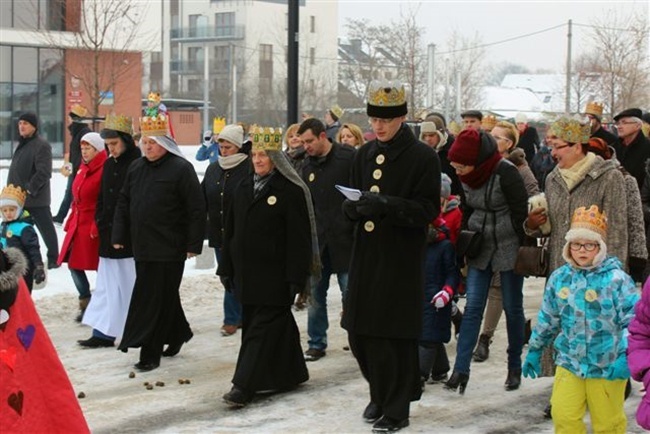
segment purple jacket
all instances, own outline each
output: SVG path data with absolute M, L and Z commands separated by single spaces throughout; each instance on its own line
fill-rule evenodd
M 646 392 L 639 406 L 636 417 L 638 424 L 645 429 L 650 429 L 650 278 L 645 283 L 643 289 L 642 297 L 635 307 L 635 316 L 631 322 L 628 329 L 629 333 L 628 344 L 628 363 L 631 374 L 635 380 L 643 382 Z

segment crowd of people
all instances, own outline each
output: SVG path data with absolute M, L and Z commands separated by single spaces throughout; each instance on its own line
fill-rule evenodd
M 196 159 L 211 161 L 201 181 L 173 138 L 167 112 L 152 103 L 139 121 L 141 139 L 135 140 L 131 118 L 111 113 L 98 134 L 87 129 L 84 107 L 76 106 L 69 113 L 71 140 L 62 173 L 69 177 L 66 194 L 56 217 L 50 213 L 51 146 L 38 135 L 38 119 L 34 113 L 23 113 L 18 122 L 20 137 L 0 200 L 2 249 L 23 252 L 26 289 L 46 280 L 46 271 L 66 262 L 79 296 L 79 321 L 92 327 L 91 337 L 77 342 L 83 348 L 141 349 L 135 368 L 145 372 L 158 368 L 163 357 L 174 357 L 193 336 L 179 293 L 186 260 L 201 253 L 204 239 L 213 247 L 224 295 L 222 336 L 234 336 L 241 329 L 241 345 L 230 389 L 222 398 L 231 407 L 245 407 L 259 392 L 290 390 L 310 379 L 307 364 L 327 356 L 329 322 L 327 296 L 332 275 L 336 275 L 341 299 L 340 325 L 348 332 L 348 346 L 369 386 L 369 402 L 361 414 L 375 432 L 395 432 L 409 425 L 410 402 L 420 399 L 426 384 L 441 383 L 446 391 L 464 393 L 470 385 L 470 366 L 485 361 L 503 310 L 506 318 L 507 358 L 504 388 L 508 393 L 520 389 L 521 377 L 555 376 L 555 382 L 546 410 L 558 433 L 584 432 L 587 408 L 595 432 L 625 433 L 627 424 L 622 404 L 628 393 L 630 376 L 650 388 L 650 287 L 648 257 L 650 222 L 650 141 L 644 132 L 649 116 L 634 107 L 614 115 L 615 133 L 603 127 L 603 105 L 591 101 L 580 115 L 555 118 L 542 136 L 521 112 L 510 122 L 472 109 L 461 113 L 463 129 L 454 135 L 441 113 L 427 113 L 414 129 L 406 122 L 408 111 L 405 87 L 396 83 L 372 83 L 366 108 L 372 139 L 358 125 L 344 122 L 345 111 L 336 104 L 327 110 L 323 121 L 311 116 L 285 129 L 229 123 L 205 132 Z M 525 245 L 547 253 L 546 286 L 537 318 L 524 318 L 525 273 L 516 268 Z M 307 306 L 307 349 L 303 351 L 293 309 Z M 0 307 L 8 311 L 15 304 L 16 284 L 0 286 Z M 650 430 L 650 393 L 638 408 L 637 423 Z M 60 252 L 53 223 L 63 224 L 65 236 Z M 451 364 L 445 346 L 456 336 L 456 358 Z M 48 249 L 43 262 L 35 225 Z M 93 292 L 85 272 L 98 271 Z

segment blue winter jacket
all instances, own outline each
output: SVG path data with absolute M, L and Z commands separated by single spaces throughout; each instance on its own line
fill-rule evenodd
M 639 298 L 634 282 L 622 269 L 620 261 L 612 256 L 608 256 L 602 264 L 592 269 L 583 269 L 566 264 L 554 271 L 547 282 L 542 305 L 538 315 L 538 321 L 529 341 L 529 351 L 540 350 L 555 338 L 554 345 L 557 352 L 555 363 L 582 378 L 607 378 L 611 367 L 618 358 L 626 359 L 628 326 L 634 315 L 634 306 Z

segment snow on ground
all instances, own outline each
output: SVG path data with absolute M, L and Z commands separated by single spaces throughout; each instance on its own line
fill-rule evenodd
M 342 348 L 347 344 L 345 332 L 338 326 L 341 304 L 336 278 L 331 279 L 329 303 L 329 347 L 325 358 L 308 364 L 310 380 L 291 392 L 261 396 L 245 409 L 231 410 L 220 399 L 230 388 L 240 342 L 240 334 L 223 338 L 219 332 L 223 317 L 223 290 L 213 269 L 198 270 L 193 259 L 187 262 L 181 290 L 183 305 L 195 336 L 175 358 L 163 358 L 159 369 L 141 374 L 131 366 L 138 360 L 138 350 L 124 354 L 113 349 L 81 349 L 75 341 L 90 337 L 91 329 L 74 322 L 78 307 L 77 294 L 66 266 L 50 271 L 46 287 L 33 292 L 35 303 L 77 393 L 84 392 L 86 396 L 80 403 L 93 433 L 280 433 L 326 432 L 359 433 L 370 432 L 371 425 L 362 422 L 361 413 L 368 402 L 368 388 L 352 355 Z M 505 392 L 503 386 L 507 372 L 506 355 L 507 341 L 504 316 L 496 333 L 489 361 L 474 364 L 465 396 L 444 391 L 441 385 L 428 385 L 420 401 L 411 404 L 410 426 L 402 432 L 470 433 L 553 433 L 552 423 L 541 416 L 550 393 L 552 378 L 524 379 L 519 391 Z M 524 287 L 526 316 L 534 318 L 542 297 L 543 283 L 542 279 L 527 279 Z M 625 404 L 629 433 L 643 433 L 635 423 L 634 414 L 640 399 L 639 384 L 635 382 L 633 395 Z M 56 213 L 67 181 L 56 171 L 52 178 L 52 209 Z M 305 350 L 307 341 L 307 311 L 295 312 Z M 8 163 L 0 160 L 0 183 L 5 184 Z M 142 384 L 162 381 L 165 385 L 148 391 Z M 456 341 L 452 340 L 446 348 L 453 363 Z M 184 147 L 184 152 L 192 162 L 197 147 Z M 207 163 L 194 163 L 201 175 Z M 178 379 L 191 379 L 191 384 L 180 385 Z M 64 237 L 61 228 L 57 228 L 60 243 Z M 94 287 L 94 272 L 89 272 L 91 283 Z M 136 372 L 136 378 L 128 378 L 131 371 Z M 55 161 L 54 166 L 57 170 L 61 162 Z

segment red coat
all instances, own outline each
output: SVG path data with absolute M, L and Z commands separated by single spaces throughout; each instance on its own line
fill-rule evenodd
M 104 163 L 107 158 L 106 151 L 99 152 L 88 164 L 82 162 L 73 182 L 72 189 L 73 198 L 70 215 L 66 221 L 64 228 L 66 234 L 57 263 L 68 262 L 68 268 L 80 270 L 96 270 L 99 262 L 99 247 L 100 241 L 95 221 L 95 214 L 98 196 L 100 192 L 101 181 Z

